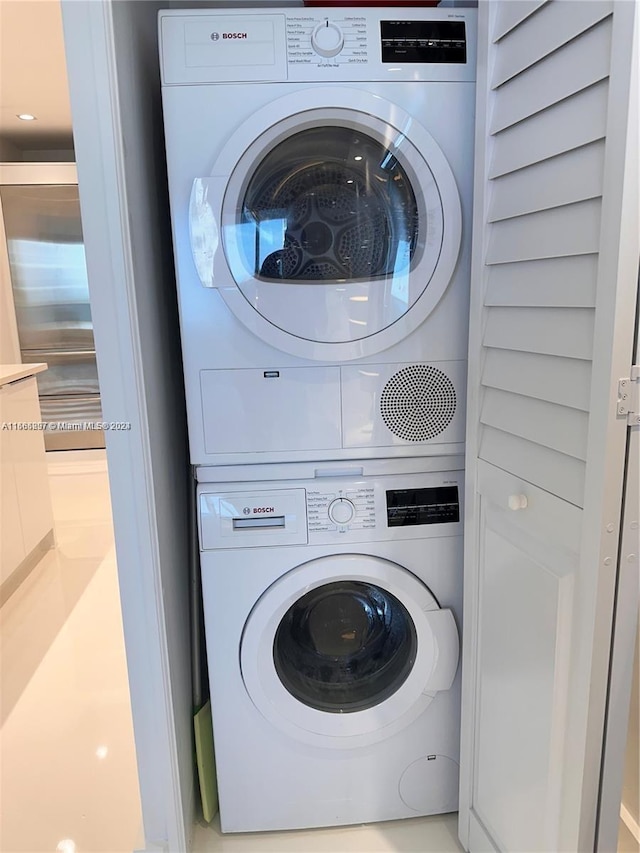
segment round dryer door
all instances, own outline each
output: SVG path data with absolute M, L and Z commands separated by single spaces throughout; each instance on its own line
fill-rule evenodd
M 254 117 L 250 143 L 244 126 L 232 138 L 216 164 L 213 179 L 196 181 L 192 198 L 192 242 L 197 265 L 209 270 L 211 253 L 223 254 L 224 270 L 217 261 L 213 283 L 237 317 L 264 340 L 294 355 L 323 360 L 347 360 L 375 353 L 403 339 L 431 313 L 452 278 L 460 246 L 461 218 L 458 190 L 447 161 L 432 137 L 408 114 L 379 97 L 346 89 L 307 90 L 276 101 Z M 203 239 L 203 223 L 221 222 L 221 239 Z M 221 175 L 230 175 L 222 190 Z
M 451 610 L 441 609 L 430 591 L 413 574 L 384 559 L 354 554 L 315 559 L 287 573 L 265 592 L 251 612 L 244 629 L 241 648 L 242 678 L 253 702 L 266 718 L 286 733 L 305 742 L 326 747 L 350 748 L 380 741 L 408 725 L 431 702 L 438 691 L 449 689 L 456 673 L 459 650 L 458 634 Z

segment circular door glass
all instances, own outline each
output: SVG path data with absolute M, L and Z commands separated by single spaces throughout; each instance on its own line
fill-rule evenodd
M 313 102 L 313 93 L 300 92 L 275 102 L 271 109 L 261 112 L 254 124 L 266 126 L 258 136 L 243 126 L 229 142 L 214 167 L 215 178 L 198 186 L 199 195 L 221 200 L 220 221 L 221 253 L 216 253 L 214 263 L 220 294 L 237 318 L 267 343 L 292 354 L 317 360 L 346 360 L 378 352 L 405 338 L 430 315 L 452 279 L 460 248 L 461 208 L 454 176 L 436 141 L 407 113 L 380 98 L 359 93 L 353 106 L 354 94 L 337 89 L 330 97 L 340 103 L 329 107 L 324 89 L 309 107 L 301 110 L 301 98 Z M 215 248 L 203 252 L 199 244 L 194 250 L 207 275 Z M 199 212 L 192 234 L 202 231 Z
M 322 585 L 305 594 L 288 609 L 279 624 L 273 643 L 273 658 L 277 675 L 287 691 L 306 706 L 326 712 L 345 713 L 365 710 L 382 702 L 396 692 L 409 676 L 417 655 L 417 633 L 409 613 L 397 598 L 380 587 L 360 581 L 343 580 Z
M 384 279 L 409 268 L 418 244 L 419 230 L 419 210 L 411 183 L 403 166 L 383 142 L 358 129 L 336 126 L 319 126 L 294 133 L 274 147 L 262 160 L 249 180 L 241 206 L 240 227 L 245 266 L 259 281 L 315 283 Z

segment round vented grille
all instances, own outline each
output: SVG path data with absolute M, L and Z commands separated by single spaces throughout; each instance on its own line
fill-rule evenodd
M 426 441 L 443 432 L 450 425 L 456 410 L 456 393 L 453 383 L 443 372 L 429 365 L 412 365 L 397 372 L 388 380 L 381 395 L 380 408 L 382 418 L 389 430 L 403 440 L 417 442 Z

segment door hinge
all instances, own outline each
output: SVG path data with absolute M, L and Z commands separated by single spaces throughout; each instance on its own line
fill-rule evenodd
M 629 425 L 640 425 L 640 365 L 635 365 L 631 367 L 630 376 L 619 380 L 618 385 L 618 394 L 617 411 L 618 415 L 626 416 Z

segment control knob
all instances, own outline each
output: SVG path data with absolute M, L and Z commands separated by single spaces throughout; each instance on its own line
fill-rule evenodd
M 356 513 L 354 504 L 349 500 L 345 498 L 338 498 L 331 502 L 328 508 L 329 517 L 335 524 L 342 525 L 348 524 L 354 517 Z
M 334 57 L 342 51 L 344 44 L 344 36 L 339 26 L 327 20 L 315 28 L 311 37 L 311 45 L 314 51 L 321 56 L 327 58 Z

